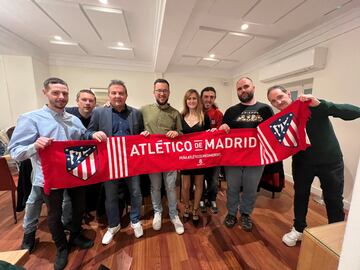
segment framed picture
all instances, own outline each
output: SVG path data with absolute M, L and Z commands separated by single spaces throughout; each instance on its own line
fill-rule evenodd
M 96 106 L 103 106 L 108 100 L 108 89 L 104 87 L 90 87 L 90 90 L 93 91 L 96 97 Z

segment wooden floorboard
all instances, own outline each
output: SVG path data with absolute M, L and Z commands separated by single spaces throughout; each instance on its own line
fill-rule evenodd
M 128 216 L 125 216 L 122 229 L 116 236 L 111 244 L 104 246 L 100 242 L 106 230 L 106 226 L 94 220 L 84 226 L 86 235 L 96 241 L 94 247 L 88 250 L 78 250 L 73 248 L 69 256 L 69 261 L 66 269 L 98 269 L 101 264 L 111 269 L 131 270 L 154 269 L 182 269 L 186 270 L 211 269 L 296 269 L 300 245 L 290 248 L 281 243 L 281 236 L 291 228 L 293 217 L 292 199 L 293 195 L 292 185 L 288 183 L 285 189 L 272 200 L 271 193 L 264 191 L 259 193 L 254 212 L 252 216 L 254 227 L 251 233 L 243 231 L 238 224 L 230 230 L 222 224 L 226 214 L 226 185 L 223 181 L 218 197 L 219 214 L 214 215 L 208 214 L 202 215 L 200 224 L 196 227 L 190 222 L 185 223 L 185 235 L 177 235 L 169 219 L 168 215 L 165 211 L 161 231 L 153 231 L 152 226 L 152 215 L 151 206 L 147 207 L 143 218 L 144 236 L 136 240 L 129 225 Z M 12 213 L 10 192 L 0 192 L 0 251 L 16 250 L 20 248 L 23 235 L 22 225 L 23 213 L 18 213 L 18 223 L 14 224 Z M 37 239 L 36 248 L 24 266 L 29 270 L 45 270 L 52 269 L 56 250 L 48 230 L 46 222 L 46 209 L 44 205 L 36 235 Z M 311 200 L 308 215 L 308 226 L 316 226 L 326 224 L 326 214 L 325 207 Z M 181 202 L 178 207 L 183 210 Z

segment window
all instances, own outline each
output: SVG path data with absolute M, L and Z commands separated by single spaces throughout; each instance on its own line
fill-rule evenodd
M 313 86 L 313 78 L 299 81 L 297 81 L 285 84 L 283 84 L 284 87 L 290 91 L 292 100 L 296 100 L 300 94 L 312 94 L 313 92 L 312 86 Z

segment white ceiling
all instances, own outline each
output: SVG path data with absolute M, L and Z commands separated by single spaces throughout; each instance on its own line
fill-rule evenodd
M 231 72 L 267 51 L 281 45 L 292 38 L 336 17 L 353 8 L 360 6 L 360 0 L 108 0 L 108 4 L 102 4 L 97 0 L 0 0 L 0 53 L 18 53 L 20 46 L 6 42 L 5 38 L 12 36 L 11 42 L 18 40 L 42 53 L 54 62 L 60 59 L 71 59 L 91 65 L 92 62 L 113 63 L 129 68 L 160 73 L 178 70 Z M 61 42 L 68 42 L 69 46 L 50 43 L 54 36 L 62 37 Z M 122 42 L 128 50 L 120 49 L 117 42 Z M 249 28 L 243 31 L 240 26 L 245 23 L 249 24 Z M 209 54 L 215 54 L 214 59 L 209 58 Z

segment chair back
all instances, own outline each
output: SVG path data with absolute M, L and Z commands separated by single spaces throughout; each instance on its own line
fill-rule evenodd
M 16 187 L 13 178 L 6 160 L 6 158 L 2 157 L 0 157 L 0 191 L 6 191 L 10 190 L 11 191 L 16 190 Z

